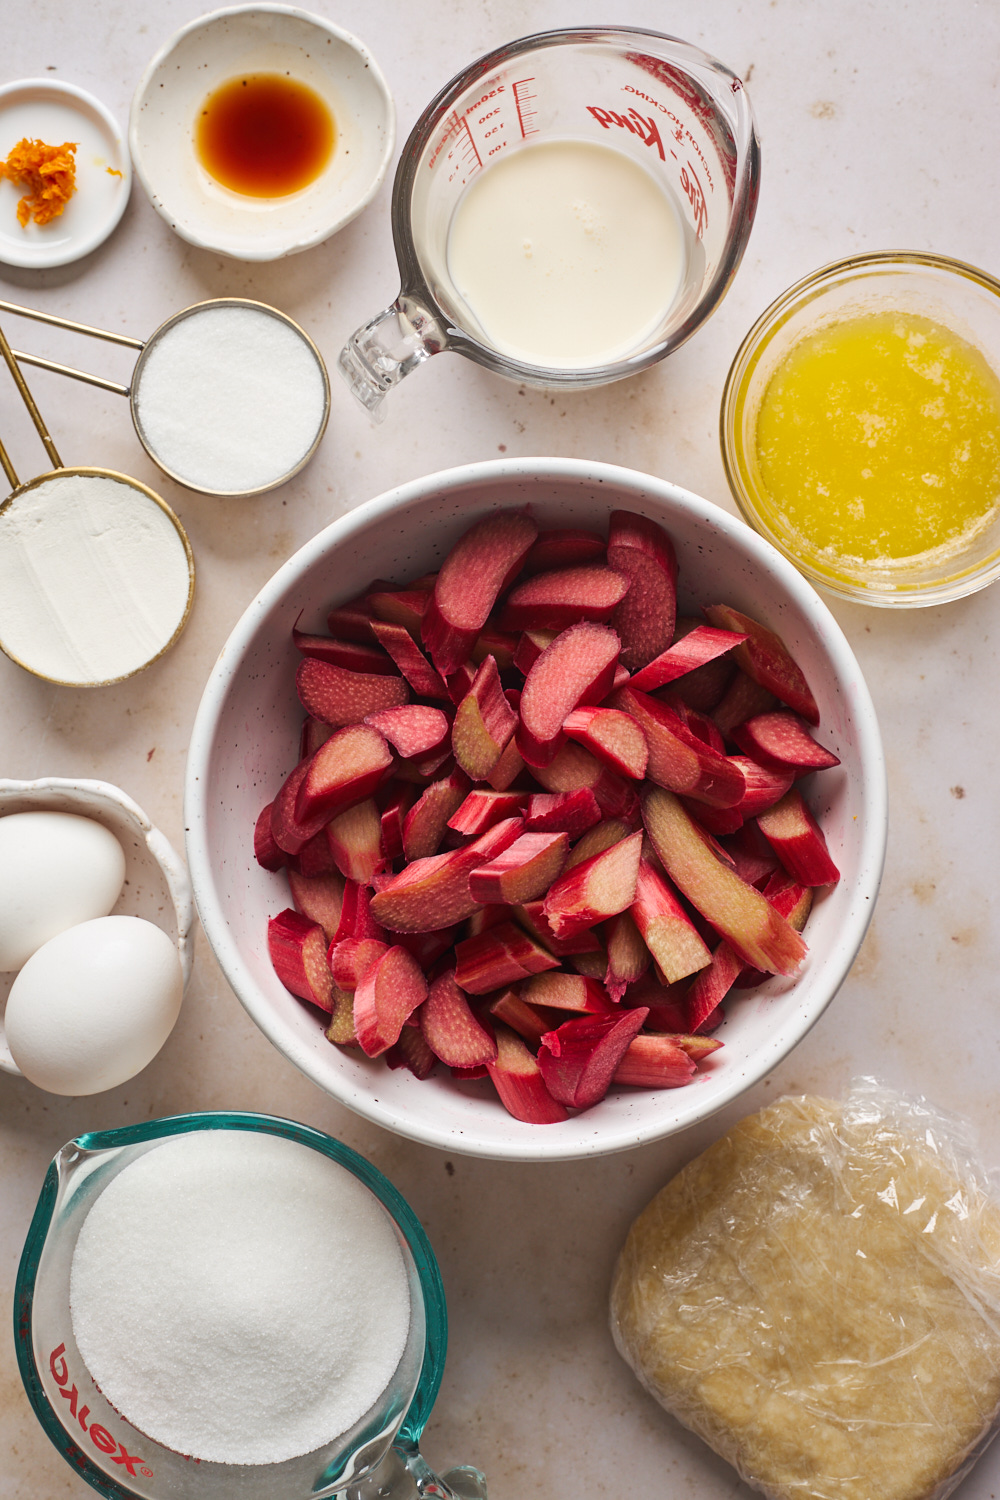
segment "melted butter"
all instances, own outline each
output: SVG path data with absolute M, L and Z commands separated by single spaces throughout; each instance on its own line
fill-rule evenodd
M 793 347 L 766 387 L 757 422 L 756 447 L 760 475 L 774 511 L 768 518 L 801 552 L 826 561 L 887 566 L 928 554 L 958 552 L 994 518 L 1000 497 L 1000 384 L 981 354 L 965 340 L 927 317 L 899 310 L 856 316 L 804 337 Z

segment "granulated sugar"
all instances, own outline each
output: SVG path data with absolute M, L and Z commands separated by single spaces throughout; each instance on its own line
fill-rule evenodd
M 280 481 L 302 462 L 320 432 L 325 416 L 326 390 L 321 366 L 308 342 L 294 327 L 265 311 L 246 306 L 210 306 L 191 313 L 158 337 L 141 366 L 134 398 L 138 427 L 153 456 L 169 471 L 194 488 L 231 494 L 260 489 Z
M 305 1146 L 281 1137 L 239 1130 L 207 1130 L 171 1138 L 128 1165 L 99 1195 L 82 1226 L 71 1266 L 71 1322 L 82 1359 L 106 1397 L 134 1426 L 154 1440 L 192 1458 L 236 1464 L 274 1464 L 316 1449 L 351 1427 L 371 1407 L 390 1381 L 405 1347 L 411 1315 L 407 1273 L 391 1220 L 373 1195 L 345 1168 Z
M 0 641 L 6 651 L 30 670 L 61 683 L 81 685 L 107 682 L 132 674 L 160 654 L 178 631 L 188 606 L 191 581 L 187 551 L 171 516 L 144 492 L 109 476 L 69 472 L 48 478 L 12 498 L 0 514 Z

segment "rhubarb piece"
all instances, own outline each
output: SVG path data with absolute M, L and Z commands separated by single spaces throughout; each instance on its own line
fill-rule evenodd
M 513 1117 L 530 1124 L 558 1123 L 568 1118 L 565 1108 L 552 1097 L 545 1084 L 537 1061 L 520 1038 L 506 1026 L 496 1025 L 498 1055 L 494 1062 L 486 1064 L 491 1079 L 503 1105 Z
M 609 818 L 586 832 L 572 849 L 568 858 L 564 874 L 576 866 L 602 852 L 626 838 L 634 830 L 626 820 L 618 818 Z
M 464 926 L 463 938 L 475 938 L 510 920 L 511 912 L 507 904 L 491 903 L 480 907 L 470 915 Z
M 559 961 L 513 922 L 507 921 L 477 936 L 466 939 L 455 945 L 456 981 L 467 993 L 480 995 L 527 978 L 546 969 L 558 967 Z
M 514 655 L 513 666 L 526 676 L 540 655 L 554 640 L 559 632 L 551 630 L 527 630 L 521 634 Z
M 839 871 L 830 856 L 825 837 L 798 790 L 793 786 L 775 806 L 758 816 L 757 825 L 768 840 L 785 869 L 805 886 L 814 887 L 836 884 L 840 878 Z
M 606 1017 L 587 1016 L 568 1021 L 543 1037 L 537 1060 L 544 1081 L 554 1099 L 569 1107 L 580 1109 L 592 1107 L 604 1097 L 631 1042 L 641 1028 L 646 1016 L 642 1008 Z
M 554 529 L 539 532 L 537 539 L 524 559 L 523 574 L 530 576 L 558 569 L 599 564 L 604 562 L 606 553 L 606 540 L 598 534 L 587 530 L 571 529 Z
M 736 837 L 730 837 L 721 842 L 721 846 L 736 873 L 746 882 L 761 889 L 780 867 L 774 851 L 755 824 L 751 822 L 745 825 Z
M 530 766 L 548 766 L 564 740 L 562 726 L 567 716 L 577 707 L 600 702 L 611 688 L 620 643 L 614 632 L 599 624 L 584 622 L 565 629 L 540 656 L 528 672 L 520 704 L 520 722 L 517 732 L 518 749 Z
M 430 986 L 426 1000 L 420 1009 L 420 1027 L 425 1040 L 436 1057 L 449 1066 L 468 1068 L 496 1061 L 498 1050 L 493 1035 L 475 1017 L 462 990 L 457 983 L 454 974 L 449 971 L 439 976 Z
M 711 953 L 666 881 L 649 861 L 643 857 L 640 862 L 631 914 L 644 942 L 656 961 L 666 983 L 671 984 L 704 968 L 711 961 Z
M 629 578 L 630 588 L 610 620 L 622 643 L 621 663 L 631 671 L 643 667 L 660 655 L 669 647 L 673 638 L 676 615 L 676 591 L 677 563 L 673 545 L 662 527 L 648 519 L 630 512 L 616 511 L 611 514 L 609 523 L 608 564 Z
M 372 938 L 382 941 L 387 935 L 371 912 L 371 894 L 368 887 L 347 879 L 344 884 L 340 919 L 331 938 L 333 944 L 347 938 Z
M 681 981 L 674 985 L 666 986 L 660 983 L 653 972 L 649 972 L 635 984 L 630 985 L 622 1002 L 625 1008 L 645 1007 L 648 1012 L 644 1028 L 648 1032 L 676 1035 L 687 1027 L 687 1011 L 685 997 L 690 986 L 689 981 Z
M 569 957 L 586 953 L 603 954 L 602 944 L 590 928 L 577 929 L 566 938 L 557 938 L 544 913 L 544 902 L 540 899 L 515 906 L 513 913 L 514 918 L 531 936 L 556 957 Z M 506 907 L 499 907 L 506 917 L 510 915 Z
M 478 670 L 477 666 L 470 658 L 448 676 L 446 685 L 450 699 L 457 707 L 471 690 Z
M 300 663 L 296 675 L 296 686 L 299 698 L 307 713 L 335 728 L 361 723 L 367 714 L 406 703 L 411 699 L 409 687 L 402 677 L 357 672 L 306 656 Z
M 495 659 L 488 655 L 478 669 L 469 690 L 460 701 L 452 727 L 451 742 L 456 761 L 473 780 L 482 780 L 488 777 L 514 733 L 518 720 L 504 695 Z
M 377 1056 L 398 1041 L 406 1020 L 427 997 L 428 987 L 423 974 L 413 957 L 400 945 L 388 949 L 367 971 L 356 989 L 354 999 L 354 1020 L 359 1044 L 368 1056 Z
M 398 1040 L 382 1055 L 387 1065 L 391 1068 L 406 1067 L 417 1079 L 422 1081 L 429 1077 L 436 1067 L 437 1059 L 434 1053 L 428 1045 L 419 1027 L 411 1024 L 404 1024 Z
M 605 937 L 607 956 L 607 969 L 604 983 L 608 993 L 615 1003 L 620 1003 L 628 985 L 639 980 L 649 967 L 652 957 L 630 911 L 625 911 L 610 919 L 605 928 Z M 643 869 L 640 861 L 640 876 Z
M 667 704 L 635 690 L 629 685 L 614 693 L 613 705 L 633 716 L 644 734 L 649 750 L 647 777 L 656 784 L 716 807 L 730 807 L 739 802 L 745 791 L 743 772 L 729 758 L 705 744 Z
M 666 1088 L 679 1087 L 688 1083 L 696 1071 L 696 1061 L 668 1035 L 640 1034 L 633 1038 L 618 1065 L 613 1078 L 615 1084 L 643 1088 Z
M 497 998 L 490 1002 L 489 1012 L 495 1019 L 504 1023 L 537 1047 L 543 1035 L 552 1029 L 555 1023 L 551 1015 L 544 1013 L 526 1001 L 514 989 L 507 989 Z
M 726 742 L 720 730 L 711 718 L 692 709 L 681 701 L 669 705 L 694 736 L 705 745 L 723 757 L 726 753 Z
M 762 887 L 763 895 L 797 932 L 802 932 L 813 904 L 813 889 L 801 883 L 779 868 L 771 876 Z M 740 989 L 751 988 L 765 981 L 769 977 L 766 973 L 744 966 L 733 986 Z
M 474 788 L 466 797 L 454 814 L 448 819 L 448 827 L 461 834 L 476 837 L 506 817 L 521 815 L 529 799 L 527 795 L 521 793 Z M 532 826 L 526 818 L 526 827 Z
M 733 729 L 732 738 L 746 755 L 765 765 L 789 768 L 802 772 L 828 768 L 841 764 L 839 758 L 819 744 L 809 733 L 801 719 L 795 714 L 785 709 L 754 716 Z
M 487 656 L 493 656 L 500 671 L 506 671 L 515 665 L 514 656 L 517 649 L 519 637 L 488 626 L 479 636 L 470 653 L 470 659 L 475 666 L 480 666 Z
M 705 616 L 714 627 L 746 633 L 747 639 L 734 649 L 733 654 L 738 664 L 751 679 L 781 700 L 812 725 L 819 724 L 819 710 L 804 675 L 779 636 L 759 623 L 727 605 L 712 605 L 704 609 Z
M 793 974 L 807 951 L 803 940 L 754 887 L 747 885 L 712 852 L 705 839 L 673 793 L 654 786 L 643 795 L 643 819 L 652 843 L 669 877 L 697 910 L 714 926 L 745 962 L 769 972 Z
M 450 695 L 446 684 L 403 625 L 373 620 L 371 627 L 372 632 L 387 652 L 415 693 L 422 697 L 448 700 Z
M 581 745 L 573 741 L 566 741 L 548 766 L 531 768 L 537 781 L 553 794 L 587 790 L 591 791 L 604 817 L 625 817 L 632 819 L 637 814 L 638 798 L 630 783 L 599 761 Z
M 393 933 L 397 945 L 405 948 L 415 959 L 425 974 L 430 974 L 437 962 L 453 947 L 460 929 L 457 925 L 434 931 L 421 933 Z
M 545 914 L 557 935 L 563 938 L 579 927 L 593 925 L 630 907 L 634 901 L 643 834 L 636 832 L 605 851 L 565 871 L 550 889 L 544 903 Z
M 576 838 L 601 821 L 601 810 L 591 788 L 587 787 L 573 791 L 531 795 L 527 800 L 527 808 L 524 815 L 526 828 L 534 832 L 564 832 L 572 838 Z
M 747 638 L 745 633 L 716 629 L 710 626 L 696 625 L 690 631 L 632 676 L 632 686 L 641 691 L 651 693 L 732 652 L 734 648 Z
M 606 953 L 602 952 L 587 952 L 571 955 L 568 961 L 574 971 L 586 978 L 595 980 L 603 984 L 607 962 Z
M 773 710 L 778 701 L 774 694 L 754 680 L 741 670 L 737 670 L 721 700 L 712 711 L 711 717 L 722 734 L 728 738 L 737 726 L 752 717 Z
M 581 621 L 607 622 L 628 591 L 630 579 L 608 567 L 581 567 L 536 575 L 517 585 L 508 596 L 500 615 L 500 628 L 505 631 L 552 629 L 561 631 Z
M 385 652 L 374 646 L 353 641 L 342 641 L 331 637 L 303 632 L 296 627 L 292 630 L 293 642 L 302 655 L 324 661 L 353 672 L 389 676 L 397 676 L 393 661 Z
M 406 815 L 416 798 L 415 788 L 410 783 L 401 783 L 393 787 L 383 808 L 380 819 L 380 836 L 383 859 L 388 864 L 403 856 L 403 833 Z
M 294 804 L 295 819 L 302 829 L 308 828 L 310 837 L 339 812 L 371 795 L 392 765 L 392 757 L 385 740 L 377 731 L 363 724 L 354 724 L 343 728 L 329 738 L 307 763 L 306 773 L 297 788 Z M 279 832 L 272 822 L 276 838 L 282 842 Z
M 382 846 L 380 815 L 373 799 L 369 798 L 338 814 L 326 827 L 326 839 L 338 870 L 347 878 L 365 885 L 369 883 L 374 874 L 384 868 L 385 861 Z
M 724 940 L 717 945 L 709 965 L 696 975 L 684 998 L 687 1027 L 693 1032 L 706 1023 L 744 970 L 744 964 L 728 942 Z
M 288 990 L 328 1013 L 333 1011 L 334 984 L 326 960 L 327 940 L 322 927 L 290 907 L 268 921 L 268 951 L 277 976 Z
M 516 739 L 512 738 L 507 745 L 487 778 L 491 787 L 499 792 L 509 789 L 525 769 L 524 762 L 516 743 Z
M 426 755 L 430 752 L 439 750 L 447 742 L 451 725 L 445 713 L 434 707 L 410 704 L 366 715 L 364 722 L 384 736 L 402 758 L 409 759 Z
M 297 855 L 301 850 L 324 826 L 327 819 L 323 817 L 309 822 L 300 821 L 296 815 L 296 805 L 299 792 L 312 763 L 312 758 L 300 762 L 286 778 L 270 807 L 271 834 L 275 843 L 288 854 Z
M 304 718 L 300 739 L 300 760 L 309 759 L 326 739 L 333 733 L 333 727 L 308 715 Z
M 274 837 L 271 824 L 272 812 L 272 804 L 267 804 L 259 814 L 254 831 L 254 853 L 257 863 L 270 872 L 276 872 L 286 866 L 288 861 L 286 853 L 277 843 Z
M 450 818 L 461 805 L 470 789 L 469 780 L 463 771 L 456 769 L 451 775 L 429 785 L 405 816 L 403 831 L 403 848 L 407 861 L 436 855 Z
M 469 877 L 470 892 L 479 902 L 516 905 L 535 900 L 544 894 L 563 869 L 569 850 L 569 839 L 566 833 L 525 832 L 494 860 L 475 869 Z
M 382 590 L 373 592 L 367 596 L 366 602 L 376 621 L 404 627 L 412 637 L 419 640 L 421 624 L 430 596 L 430 589 L 405 589 L 401 590 Z
M 301 874 L 310 877 L 336 872 L 338 868 L 326 836 L 325 827 L 303 845 L 296 856 L 289 858 L 289 869 L 294 862 Z
M 328 965 L 336 985 L 345 992 L 354 992 L 372 966 L 382 958 L 389 948 L 388 944 L 372 938 L 347 938 L 330 945 L 327 955 Z
M 543 1006 L 555 1010 L 566 1010 L 583 1014 L 605 1015 L 617 1013 L 603 984 L 595 978 L 558 971 L 537 974 L 521 985 L 521 998 L 534 1006 Z
M 748 756 L 731 756 L 731 760 L 739 766 L 744 775 L 745 791 L 743 796 L 733 809 L 745 821 L 755 817 L 761 812 L 772 806 L 786 794 L 794 779 L 794 770 L 790 768 L 767 767 Z
M 444 561 L 422 621 L 421 636 L 439 673 L 446 678 L 466 661 L 500 593 L 512 582 L 538 533 L 536 525 L 524 511 L 498 511 L 480 520 L 463 535 Z
M 334 988 L 332 998 L 332 1009 L 325 1033 L 327 1040 L 339 1046 L 358 1046 L 353 1014 L 353 994 Z
M 599 759 L 624 776 L 641 781 L 645 777 L 649 752 L 645 736 L 639 724 L 631 714 L 614 709 L 590 706 L 578 708 L 568 715 L 563 724 L 563 731 L 571 738 L 581 743 Z
M 469 892 L 469 876 L 473 870 L 499 853 L 523 831 L 523 819 L 511 818 L 496 825 L 470 845 L 430 857 L 415 860 L 385 884 L 372 899 L 371 908 L 376 921 L 391 931 L 423 933 L 451 926 L 472 914 L 478 904 Z
M 327 626 L 332 636 L 341 639 L 353 641 L 370 646 L 372 637 L 371 627 L 372 613 L 366 598 L 362 595 L 332 609 L 327 616 Z
M 332 940 L 340 924 L 344 898 L 345 882 L 339 872 L 334 871 L 314 876 L 308 876 L 289 868 L 288 877 L 293 904 L 296 910 L 311 921 L 322 926 L 328 943 Z

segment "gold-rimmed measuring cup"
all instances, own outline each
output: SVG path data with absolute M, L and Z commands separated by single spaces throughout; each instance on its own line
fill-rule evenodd
M 23 351 L 13 351 L 17 360 L 86 383 L 128 399 L 133 426 L 146 453 L 158 468 L 175 482 L 195 492 L 214 497 L 249 498 L 281 486 L 305 468 L 318 449 L 328 423 L 330 407 L 330 384 L 326 365 L 316 344 L 295 320 L 268 304 L 245 298 L 230 297 L 209 299 L 184 308 L 164 321 L 146 341 L 1 300 L 0 310 L 83 335 L 130 348 L 139 354 L 130 381 L 127 385 Z M 321 412 L 311 441 L 281 473 L 258 485 L 215 488 L 197 482 L 180 471 L 166 459 L 145 427 L 141 411 L 143 378 L 150 361 L 166 335 L 188 320 L 216 309 L 247 309 L 272 318 L 295 334 L 313 363 L 322 391 Z M 211 414 L 206 412 L 206 423 L 212 420 Z
M 148 507 L 150 503 L 165 517 L 183 550 L 187 573 L 187 590 L 173 629 L 168 638 L 135 665 L 113 677 L 88 675 L 83 668 L 76 677 L 54 676 L 30 658 L 30 642 L 11 641 L 11 631 L 20 631 L 22 622 L 14 600 L 6 596 L 0 599 L 0 650 L 18 665 L 36 676 L 60 686 L 105 686 L 125 679 L 144 669 L 170 649 L 182 632 L 188 620 L 193 602 L 195 575 L 193 552 L 187 534 L 178 517 L 160 496 L 139 481 L 117 471 L 96 467 L 66 467 L 62 460 L 5 335 L 0 328 L 0 354 L 27 409 L 53 469 L 22 484 L 5 447 L 0 439 L 0 465 L 13 490 L 0 505 L 0 549 L 6 544 L 5 523 L 15 522 L 19 510 L 30 506 L 50 481 L 64 479 L 77 480 L 77 494 L 84 495 L 109 481 L 124 487 L 134 495 L 137 507 Z
M 758 194 L 760 152 L 752 110 L 741 80 L 714 58 L 674 37 L 627 28 L 572 28 L 522 38 L 479 59 L 445 86 L 422 114 L 403 149 L 393 188 L 392 227 L 402 286 L 395 302 L 356 331 L 340 354 L 339 369 L 357 398 L 377 418 L 386 392 L 433 354 L 451 350 L 517 382 L 551 388 L 586 388 L 613 381 L 646 368 L 682 345 L 719 304 L 738 268 L 752 226 Z M 612 362 L 585 368 L 551 368 L 515 359 L 497 348 L 456 286 L 449 268 L 448 245 L 452 220 L 465 189 L 491 164 L 508 153 L 543 141 L 586 141 L 616 148 L 650 172 L 677 209 L 684 238 L 685 272 L 679 292 L 660 320 L 628 354 Z

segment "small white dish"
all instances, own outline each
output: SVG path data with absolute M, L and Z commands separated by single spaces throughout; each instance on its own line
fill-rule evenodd
M 178 235 L 193 244 L 246 261 L 268 261 L 297 253 L 322 242 L 355 217 L 371 200 L 385 178 L 395 141 L 395 110 L 388 87 L 374 59 L 358 39 L 323 18 L 291 6 L 268 4 L 212 12 L 187 24 L 153 58 L 136 88 L 130 114 L 129 143 L 137 174 L 154 207 Z M 197 158 L 193 131 L 199 110 L 212 91 L 242 74 L 286 73 L 318 94 L 332 111 L 337 140 L 329 164 L 309 186 L 282 197 L 255 197 L 230 191 L 212 177 Z
M 61 215 L 42 227 L 31 221 L 22 229 L 15 214 L 23 190 L 8 180 L 0 181 L 0 262 L 33 270 L 66 265 L 88 254 L 105 241 L 121 220 L 131 191 L 132 169 L 124 134 L 109 110 L 95 97 L 73 84 L 44 78 L 19 80 L 0 86 L 0 161 L 23 138 L 44 140 L 48 145 L 76 142 L 76 191 Z
M 125 884 L 113 913 L 141 917 L 161 928 L 176 945 L 186 988 L 191 972 L 193 952 L 193 905 L 191 887 L 186 867 L 163 833 L 153 826 L 147 816 L 127 794 L 111 784 L 97 780 L 47 778 L 31 781 L 0 779 L 0 817 L 24 811 L 60 811 L 88 817 L 108 828 L 118 838 L 126 857 Z M 0 1018 L 0 1070 L 23 1077 L 11 1055 Z M 4 1006 L 16 974 L 4 973 L 0 975 L 0 1007 Z

